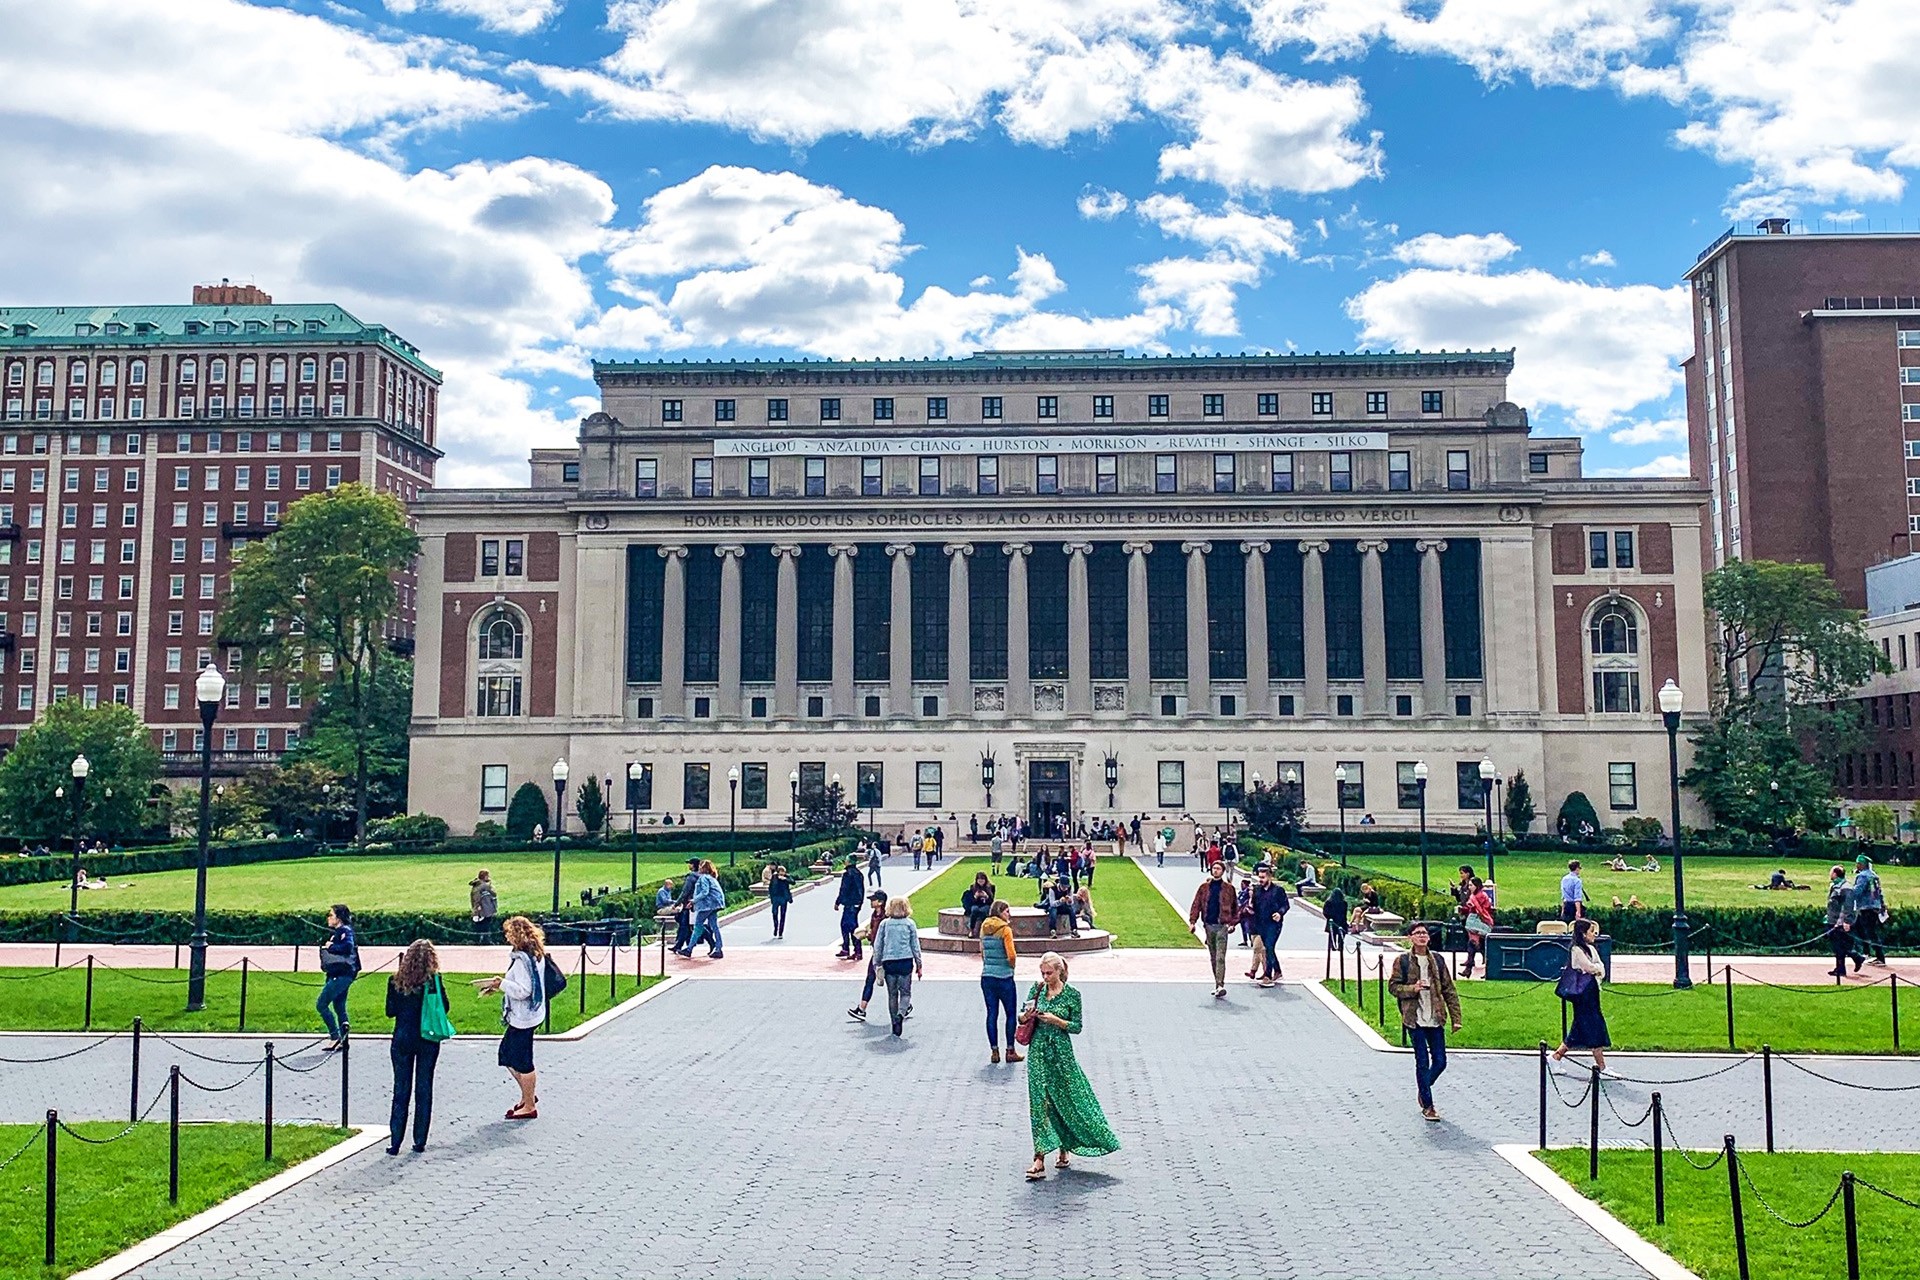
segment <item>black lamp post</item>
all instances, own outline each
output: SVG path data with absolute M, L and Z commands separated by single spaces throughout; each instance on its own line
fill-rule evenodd
M 1667 679 L 1657 695 L 1668 737 L 1669 755 L 1670 815 L 1675 902 L 1672 926 L 1676 967 L 1674 985 L 1676 989 L 1691 988 L 1688 942 L 1689 927 L 1685 913 L 1683 859 L 1680 822 L 1679 777 L 1677 741 L 1684 698 L 1683 692 L 1672 679 Z
M 553 763 L 551 774 L 556 796 L 556 803 L 552 835 L 554 842 L 552 880 L 552 912 L 557 914 L 560 908 L 561 876 L 561 838 L 564 831 L 565 790 L 570 771 L 567 761 L 562 756 Z
M 1341 864 L 1344 869 L 1347 865 L 1346 830 L 1346 799 L 1344 790 L 1347 774 L 1345 765 L 1336 765 L 1334 772 L 1334 779 L 1336 783 L 1336 807 L 1338 811 L 1340 834 L 1340 850 Z
M 1119 768 L 1118 758 L 1110 751 L 1106 755 L 1104 761 L 1104 781 L 1108 794 L 1108 803 L 1107 807 L 1111 810 L 1115 805 L 1115 795 L 1117 788 Z
M 626 768 L 627 786 L 627 805 L 630 817 L 630 892 L 637 890 L 637 785 L 643 773 L 643 767 L 638 761 L 631 761 Z
M 987 810 L 993 810 L 992 792 L 995 782 L 996 760 L 994 754 L 990 751 L 983 753 L 981 760 L 981 775 Z
M 1492 796 L 1498 770 L 1489 757 L 1483 757 L 1478 767 L 1485 809 L 1485 825 L 1487 864 L 1487 880 L 1491 882 L 1495 879 L 1494 864 L 1495 848 L 1493 806 Z
M 729 867 L 735 864 L 737 796 L 740 777 L 737 765 L 729 768 L 727 779 L 729 788 Z
M 1415 763 L 1413 769 L 1418 797 L 1420 829 L 1419 847 L 1421 860 L 1422 890 L 1423 894 L 1430 892 L 1427 840 L 1427 793 L 1429 770 L 1423 759 Z
M 1296 770 L 1289 767 L 1282 777 L 1285 789 L 1281 796 L 1283 806 L 1283 833 L 1288 844 L 1292 845 L 1298 839 L 1300 831 L 1304 824 L 1304 797 L 1298 792 L 1299 776 Z
M 790 854 L 795 851 L 797 840 L 797 806 L 798 790 L 800 778 L 798 772 L 795 770 L 790 773 L 789 779 L 790 785 L 790 839 L 789 850 Z
M 207 944 L 206 921 L 207 878 L 209 857 L 210 785 L 213 727 L 224 698 L 226 683 L 218 668 L 209 663 L 199 674 L 195 686 L 202 727 L 199 812 L 195 892 L 194 929 L 189 943 L 190 959 L 187 1012 L 198 1012 L 205 1008 L 206 950 Z
M 1493 816 L 1497 840 L 1504 841 L 1504 805 L 1502 797 L 1503 780 L 1496 774 L 1493 783 L 1494 792 L 1493 801 Z
M 77 902 L 81 833 L 85 783 L 90 769 L 90 763 L 82 752 L 76 755 L 70 767 L 74 788 L 72 822 L 72 857 L 70 869 L 70 891 L 69 940 L 77 940 Z

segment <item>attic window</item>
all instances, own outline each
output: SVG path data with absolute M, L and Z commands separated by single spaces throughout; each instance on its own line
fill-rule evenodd
M 74 330 L 76 336 L 90 336 L 98 331 L 98 326 L 88 322 L 80 322 L 75 325 Z
M 274 331 L 280 333 L 291 333 L 295 331 L 295 324 L 290 320 L 281 319 L 274 322 Z
M 229 334 L 235 332 L 237 328 L 236 324 L 230 320 L 221 320 L 214 322 L 214 331 L 218 334 Z
M 29 322 L 17 322 L 12 327 L 13 336 L 22 338 L 29 337 L 37 326 Z
M 139 321 L 135 323 L 135 330 L 136 334 L 145 334 L 157 331 L 158 326 L 152 322 L 148 321 Z
M 257 332 L 264 332 L 266 329 L 266 322 L 257 320 L 247 320 L 244 326 L 245 331 L 250 333 Z
M 203 333 L 207 326 L 203 321 L 193 320 L 187 320 L 184 324 L 184 332 L 190 335 L 197 335 Z
M 325 327 L 325 322 L 318 319 L 309 319 L 305 321 L 305 330 L 308 332 L 321 332 Z
M 116 336 L 124 334 L 126 327 L 123 323 L 117 322 L 109 322 L 104 327 L 105 333 L 112 336 Z

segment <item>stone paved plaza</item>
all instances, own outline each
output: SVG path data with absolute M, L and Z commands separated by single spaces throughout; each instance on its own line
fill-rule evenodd
M 1086 985 L 1087 1026 L 1078 1051 L 1125 1149 L 1039 1186 L 1027 1185 L 1027 1099 L 1021 1068 L 986 1063 L 979 992 L 970 981 L 923 982 L 905 1038 L 846 1020 L 850 981 L 683 981 L 575 1043 L 541 1043 L 541 1119 L 513 1125 L 500 1118 L 513 1096 L 486 1040 L 457 1040 L 442 1055 L 433 1139 L 425 1155 L 362 1154 L 169 1253 L 134 1274 L 159 1277 L 654 1275 L 733 1277 L 987 1274 L 1013 1277 L 1238 1275 L 1338 1277 L 1456 1275 L 1469 1248 L 1476 1278 L 1569 1275 L 1569 1249 L 1583 1277 L 1634 1277 L 1641 1271 L 1494 1155 L 1494 1142 L 1532 1140 L 1536 1070 L 1527 1056 L 1460 1053 L 1438 1089 L 1446 1123 L 1425 1125 L 1414 1110 L 1410 1059 L 1369 1048 L 1303 987 L 1235 991 L 1217 1004 L 1202 984 L 1101 982 Z M 52 1068 L 0 1066 L 0 1119 L 33 1120 L 54 1104 L 68 1114 L 121 1114 L 127 1094 L 124 1040 Z M 1688 1144 L 1715 1145 L 1724 1131 L 1759 1140 L 1759 1068 L 1751 1062 L 1714 1081 L 1667 1089 L 1676 1127 Z M 1789 1070 L 1776 1074 L 1783 1145 L 1834 1146 L 1833 1122 L 1861 1099 Z M 280 1115 L 337 1118 L 339 1073 L 330 1066 L 306 1077 L 280 1076 Z M 354 1072 L 355 1120 L 382 1122 L 389 1093 L 383 1040 L 361 1039 Z M 211 1085 L 240 1074 L 149 1040 L 143 1091 L 157 1087 L 172 1060 Z M 258 1115 L 258 1079 L 226 1094 L 187 1096 L 187 1116 Z M 1700 1074 L 1725 1060 L 1625 1058 L 1622 1070 L 1652 1080 Z M 1828 1072 L 1868 1084 L 1911 1080 L 1912 1063 L 1839 1062 Z M 1900 1106 L 1878 1109 L 1887 1145 L 1920 1147 L 1920 1117 Z M 193 1039 L 200 1054 L 257 1058 L 260 1038 Z M 7 1057 L 74 1046 L 73 1036 L 7 1039 Z M 1585 1118 L 1553 1104 L 1556 1142 L 1583 1136 Z M 1622 1084 L 1608 1094 L 1630 1118 L 1645 1106 L 1645 1090 Z

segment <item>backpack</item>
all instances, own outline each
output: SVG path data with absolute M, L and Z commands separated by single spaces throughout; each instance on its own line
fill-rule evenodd
M 568 984 L 568 979 L 551 955 L 543 955 L 542 965 L 541 984 L 544 999 L 548 1001 L 564 991 Z

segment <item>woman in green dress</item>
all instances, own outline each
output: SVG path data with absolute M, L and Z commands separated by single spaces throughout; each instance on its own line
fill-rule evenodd
M 1083 1025 L 1080 993 L 1067 984 L 1068 964 L 1058 953 L 1048 952 L 1038 964 L 1042 980 L 1031 988 L 1026 1010 L 1037 1020 L 1027 1057 L 1031 1119 L 1035 1157 L 1025 1176 L 1031 1182 L 1046 1178 L 1046 1154 L 1057 1150 L 1056 1168 L 1067 1169 L 1069 1155 L 1100 1156 L 1119 1150 L 1120 1144 L 1109 1127 L 1095 1095 L 1077 1062 L 1070 1037 L 1079 1034 Z

